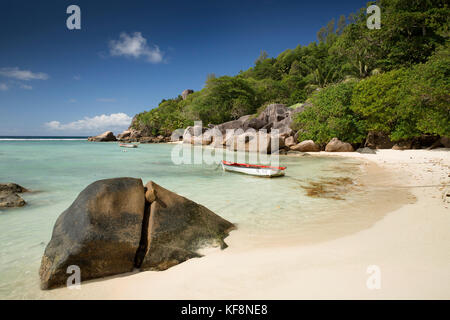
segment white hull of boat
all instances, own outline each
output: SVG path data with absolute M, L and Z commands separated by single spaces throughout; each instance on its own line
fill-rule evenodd
M 285 174 L 284 170 L 277 169 L 275 168 L 267 168 L 249 167 L 237 166 L 229 165 L 222 163 L 222 167 L 224 171 L 227 171 L 241 173 L 245 174 L 258 176 L 263 177 L 277 177 L 282 176 Z
M 121 144 L 118 146 L 122 147 L 127 148 L 135 148 L 139 147 L 135 144 Z

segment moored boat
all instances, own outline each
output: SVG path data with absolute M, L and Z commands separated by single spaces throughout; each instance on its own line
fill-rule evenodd
M 127 143 L 120 143 L 119 145 L 120 147 L 131 148 L 137 148 L 138 146 L 137 144 Z
M 284 176 L 286 167 L 277 167 L 261 165 L 246 164 L 230 162 L 222 160 L 222 167 L 224 171 L 228 171 L 252 175 L 264 177 L 273 177 Z

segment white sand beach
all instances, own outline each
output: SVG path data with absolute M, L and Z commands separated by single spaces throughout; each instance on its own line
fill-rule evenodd
M 212 250 L 204 257 L 187 261 L 162 272 L 142 272 L 83 283 L 80 290 L 56 289 L 44 293 L 44 298 L 53 299 L 372 299 L 450 299 L 450 203 L 445 202 L 442 197 L 445 187 L 450 185 L 450 149 L 432 150 L 378 150 L 376 154 L 342 153 L 331 154 L 362 159 L 362 166 L 371 171 L 363 182 L 369 190 L 384 190 L 391 193 L 390 198 L 373 199 L 377 194 L 366 193 L 371 204 L 351 209 L 358 211 L 360 218 L 358 222 L 348 218 L 336 224 L 324 223 L 323 228 L 315 231 L 323 236 L 316 241 L 283 242 L 257 248 L 240 247 L 240 230 L 233 231 L 225 240 L 229 246 L 226 250 Z M 369 276 L 366 269 L 372 265 L 379 266 L 381 285 L 380 289 L 368 289 L 366 283 Z M 327 156 L 331 153 L 321 152 L 319 156 Z

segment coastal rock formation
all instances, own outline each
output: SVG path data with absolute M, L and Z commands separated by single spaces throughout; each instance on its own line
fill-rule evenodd
M 142 262 L 139 267 L 143 270 L 164 270 L 191 258 L 201 257 L 197 250 L 206 246 L 219 246 L 226 249 L 226 245 L 223 240 L 234 227 L 233 224 L 220 217 L 205 207 L 172 192 L 151 181 L 146 186 L 150 208 L 147 208 L 150 212 L 147 235 L 148 242 L 148 248 L 137 254 L 137 261 L 141 256 Z
M 446 148 L 450 148 L 450 138 L 448 137 L 441 137 L 440 139 L 440 143 Z
M 320 147 L 312 140 L 305 140 L 295 145 L 290 147 L 291 150 L 303 152 L 318 152 L 320 151 Z
M 353 152 L 354 150 L 351 144 L 344 142 L 340 141 L 338 138 L 334 137 L 326 146 L 325 151 L 330 152 Z
M 412 145 L 412 141 L 410 140 L 404 140 L 406 141 L 402 141 L 396 142 L 392 148 L 394 150 L 404 150 L 411 149 Z
M 295 146 L 296 144 L 296 139 L 295 141 L 294 136 L 290 136 L 285 139 L 285 146 L 290 148 L 291 147 Z
M 30 191 L 29 190 L 17 184 L 13 183 L 0 183 L 0 192 L 18 193 L 22 193 Z
M 226 140 L 226 145 L 228 149 L 235 151 L 260 152 L 258 153 L 271 153 L 271 141 L 272 137 L 271 135 L 261 131 L 257 132 L 253 131 L 251 132 L 246 132 L 239 135 L 234 135 L 230 137 Z M 282 142 L 282 139 L 278 140 Z M 273 138 L 279 138 L 278 137 Z
M 183 100 L 187 100 L 186 99 L 188 95 L 193 93 L 194 91 L 191 89 L 187 89 L 183 91 L 181 95 Z
M 376 154 L 376 151 L 370 148 L 366 147 L 362 148 L 359 148 L 355 151 L 362 154 Z
M 65 284 L 68 276 L 67 269 L 70 265 L 77 265 L 81 270 L 81 280 L 85 280 L 133 271 L 134 265 L 134 258 L 140 242 L 141 227 L 144 215 L 145 198 L 143 185 L 141 179 L 127 178 L 116 178 L 96 181 L 84 189 L 78 196 L 71 206 L 58 217 L 54 227 L 52 237 L 45 250 L 39 272 L 42 290 L 60 286 Z
M 26 203 L 20 196 L 15 193 L 4 191 L 0 191 L 0 208 L 23 207 Z
M 366 138 L 365 145 L 363 146 L 373 149 L 390 149 L 394 146 L 394 142 L 391 141 L 388 135 L 382 132 L 378 132 L 370 131 L 367 136 Z
M 20 197 L 17 193 L 30 192 L 26 188 L 14 183 L 0 183 L 0 208 L 4 208 L 21 207 L 26 204 L 25 200 Z
M 52 237 L 45 250 L 39 271 L 42 290 L 65 285 L 68 278 L 67 268 L 72 265 L 80 267 L 82 281 L 133 271 L 134 267 L 143 270 L 163 270 L 191 258 L 202 256 L 196 251 L 205 246 L 218 245 L 222 248 L 227 247 L 223 240 L 235 226 L 231 223 L 218 216 L 205 207 L 165 189 L 151 181 L 144 187 L 140 179 L 128 178 L 116 178 L 96 181 L 82 191 L 72 205 L 59 216 L 54 227 Z
M 97 136 L 94 136 L 88 137 L 88 141 L 101 142 L 117 141 L 116 137 L 114 136 L 113 132 L 109 131 L 107 131 Z

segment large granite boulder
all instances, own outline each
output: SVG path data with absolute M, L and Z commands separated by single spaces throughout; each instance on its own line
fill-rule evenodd
M 109 131 L 107 131 L 97 136 L 94 136 L 88 137 L 88 141 L 100 142 L 104 142 L 117 141 L 116 137 L 114 136 L 113 132 Z
M 188 95 L 193 93 L 195 91 L 191 89 L 187 89 L 183 91 L 181 95 L 183 100 L 186 100 Z
M 251 117 L 253 118 L 249 118 L 243 123 L 243 127 L 242 128 L 244 131 L 250 128 L 253 129 L 258 130 L 265 126 L 267 124 L 262 120 L 257 118 Z
M 20 197 L 17 193 L 30 192 L 26 188 L 14 183 L 0 183 L 0 208 L 4 208 L 21 207 L 26 204 L 25 200 Z
M 146 198 L 150 206 L 146 208 L 146 214 L 150 216 L 147 229 L 147 248 L 141 247 L 137 255 L 137 263 L 142 270 L 164 270 L 191 258 L 200 257 L 198 249 L 207 246 L 219 246 L 224 249 L 226 245 L 223 240 L 235 226 L 207 208 L 168 190 L 151 181 L 146 186 Z
M 226 134 L 227 130 L 236 130 L 240 129 L 244 130 L 244 121 L 237 119 L 238 120 L 234 120 L 223 123 L 213 127 L 218 130 L 224 135 Z
M 256 131 L 250 131 L 238 135 L 234 135 L 227 138 L 226 143 L 227 148 L 234 151 L 259 152 L 257 153 L 271 154 L 271 135 L 262 131 L 254 132 Z
M 25 205 L 27 203 L 20 196 L 15 193 L 6 191 L 0 191 L 0 208 L 4 208 L 21 207 Z
M 446 148 L 450 148 L 450 138 L 448 137 L 441 137 L 440 139 L 440 143 Z
M 40 267 L 41 289 L 48 289 L 65 285 L 69 275 L 67 271 L 69 266 L 79 266 L 81 273 L 81 281 L 129 272 L 136 268 L 143 270 L 163 270 L 194 257 L 200 257 L 199 249 L 206 246 L 214 246 L 227 247 L 223 240 L 234 226 L 205 207 L 161 187 L 153 182 L 149 182 L 144 189 L 141 179 L 127 178 L 116 178 L 94 182 L 81 192 L 72 205 L 58 217 L 54 227 L 52 237 L 45 250 Z
M 326 145 L 325 150 L 325 151 L 330 152 L 353 152 L 354 150 L 351 144 L 344 142 L 340 141 L 339 139 L 335 137 Z
M 295 146 L 296 145 L 296 141 L 294 137 L 295 136 L 288 136 L 285 140 L 285 146 L 290 148 L 291 147 Z
M 268 106 L 265 109 L 257 118 L 265 122 L 266 124 L 271 123 L 275 123 L 284 119 L 290 114 L 289 110 L 286 106 L 285 104 L 272 104 Z
M 397 141 L 392 148 L 394 150 L 404 150 L 411 149 L 412 145 L 412 140 L 404 140 L 400 141 Z
M 294 151 L 307 152 L 318 152 L 320 151 L 320 147 L 312 140 L 305 140 L 295 145 L 290 147 L 290 149 Z
M 117 178 L 96 181 L 84 189 L 69 208 L 58 217 L 54 227 L 52 237 L 45 250 L 42 260 L 40 270 L 41 288 L 46 289 L 65 285 L 68 276 L 67 269 L 71 264 L 80 267 L 82 281 L 132 271 L 134 267 L 135 255 L 140 243 L 145 204 L 144 187 L 140 179 L 128 178 Z
M 366 139 L 364 147 L 368 147 L 374 149 L 390 149 L 394 146 L 394 142 L 391 141 L 388 135 L 382 132 L 378 132 L 370 131 L 367 136 Z
M 17 184 L 13 183 L 0 183 L 0 192 L 18 193 L 22 193 L 30 191 L 29 190 Z

